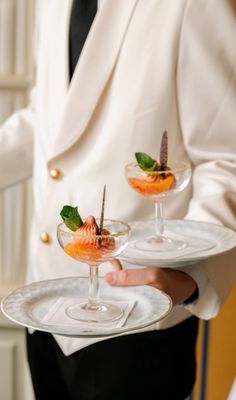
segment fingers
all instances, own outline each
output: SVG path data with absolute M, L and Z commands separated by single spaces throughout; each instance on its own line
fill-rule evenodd
M 106 282 L 112 285 L 122 286 L 143 285 L 152 285 L 156 287 L 158 286 L 159 270 L 158 268 L 143 268 L 139 269 L 128 269 L 111 272 L 106 274 L 104 278 Z
M 112 262 L 111 263 L 114 269 L 118 271 L 121 270 L 123 269 L 121 268 L 123 268 L 121 263 L 118 259 L 114 259 L 110 261 Z
M 126 286 L 145 285 L 149 285 L 162 291 L 168 294 L 171 298 L 174 305 L 180 304 L 188 298 L 195 291 L 197 286 L 196 283 L 192 277 L 184 272 L 167 268 L 149 267 L 148 268 L 134 269 L 123 269 L 108 273 L 104 277 L 105 281 L 111 285 L 118 286 Z

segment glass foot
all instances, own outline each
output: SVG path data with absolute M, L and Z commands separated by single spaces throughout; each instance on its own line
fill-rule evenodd
M 82 302 L 69 306 L 65 311 L 68 317 L 82 322 L 93 323 L 100 323 L 114 321 L 119 319 L 123 316 L 123 312 L 122 308 L 117 305 L 112 304 L 108 303 L 102 302 L 98 304 L 91 305 L 87 303 Z
M 152 236 L 144 240 L 140 240 L 135 243 L 135 247 L 140 250 L 155 252 L 165 252 L 181 250 L 187 247 L 188 243 L 184 241 L 168 238 L 164 236 L 156 237 L 157 236 Z

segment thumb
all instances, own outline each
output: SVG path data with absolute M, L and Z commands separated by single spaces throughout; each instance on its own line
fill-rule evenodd
M 112 259 L 110 262 L 115 270 L 120 270 L 122 269 L 122 265 L 120 261 L 117 259 Z
M 125 269 L 117 271 L 107 273 L 104 278 L 106 282 L 112 285 L 121 286 L 129 286 L 150 284 L 150 274 L 145 267 L 140 269 Z

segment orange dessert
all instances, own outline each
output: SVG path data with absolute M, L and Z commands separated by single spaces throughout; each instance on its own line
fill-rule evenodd
M 71 240 L 64 245 L 64 251 L 74 258 L 80 261 L 90 261 L 95 262 L 103 257 L 104 254 L 111 252 L 115 249 L 115 239 L 111 236 L 109 231 L 103 228 L 105 198 L 106 188 L 104 185 L 102 206 L 100 222 L 100 226 L 98 227 L 96 220 L 93 216 L 88 216 L 84 223 L 78 212 L 78 208 L 67 205 L 61 210 L 60 214 L 66 226 L 74 232 Z
M 167 164 L 168 154 L 168 138 L 166 130 L 162 135 L 160 154 L 160 164 L 154 159 L 147 154 L 141 152 L 135 153 L 136 159 L 141 172 L 136 173 L 135 176 L 130 176 L 128 179 L 129 184 L 131 185 L 134 190 L 143 195 L 157 195 L 163 192 L 170 190 L 174 188 L 176 184 L 176 179 L 171 169 Z
M 81 226 L 76 230 L 74 239 L 70 242 L 64 246 L 64 251 L 68 254 L 74 258 L 78 260 L 86 260 L 95 261 L 101 258 L 103 254 L 114 249 L 115 249 L 115 240 L 110 236 L 110 232 L 106 229 L 102 229 L 101 235 L 99 235 L 99 229 L 95 219 L 93 216 L 89 216 Z M 76 238 L 76 233 L 78 235 Z
M 132 177 L 128 179 L 129 184 L 139 193 L 143 195 L 153 195 L 160 194 L 160 193 L 171 189 L 175 187 L 176 180 L 174 175 L 170 172 L 171 173 L 163 174 L 166 176 L 162 177 L 163 173 L 158 174 L 158 173 L 151 175 L 143 175 L 139 177 L 141 178 L 136 177 Z

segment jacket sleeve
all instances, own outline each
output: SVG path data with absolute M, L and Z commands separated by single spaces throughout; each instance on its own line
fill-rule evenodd
M 180 122 L 185 146 L 193 165 L 193 193 L 186 218 L 194 220 L 200 220 L 224 225 L 236 231 L 236 116 L 236 56 L 235 48 L 236 38 L 236 0 L 188 0 L 181 30 L 178 65 L 177 70 L 177 87 Z M 200 295 L 198 301 L 186 307 L 199 317 L 208 319 L 216 315 L 236 280 L 236 250 L 224 255 L 210 259 L 193 268 L 181 268 L 187 273 L 193 276 L 200 285 Z
M 31 176 L 32 172 L 33 148 L 34 126 L 34 111 L 29 107 L 28 109 L 21 110 L 13 114 L 0 128 L 0 190 L 19 182 Z

